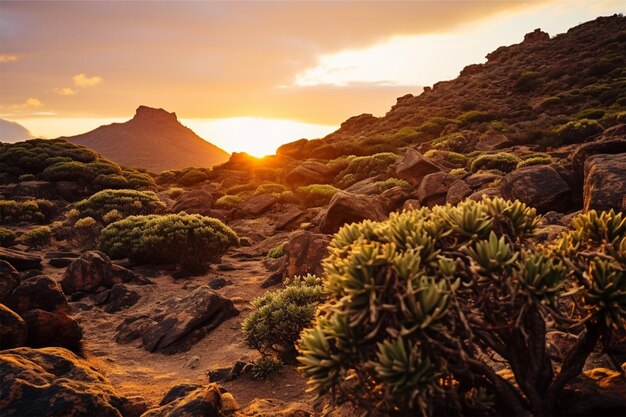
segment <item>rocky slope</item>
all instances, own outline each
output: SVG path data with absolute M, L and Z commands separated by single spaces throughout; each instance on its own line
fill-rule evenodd
M 190 129 L 180 124 L 175 113 L 170 113 L 164 110 L 140 106 L 136 111 L 135 116 L 127 122 L 110 124 L 80 135 L 61 138 L 73 143 L 83 145 L 97 151 L 106 157 L 120 164 L 135 167 L 140 167 L 155 172 L 188 167 L 210 167 L 222 163 L 228 159 L 228 154 L 223 150 L 199 137 Z

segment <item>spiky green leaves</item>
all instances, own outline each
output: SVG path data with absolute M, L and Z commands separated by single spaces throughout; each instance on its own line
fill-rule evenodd
M 590 312 L 589 318 L 597 317 L 605 323 L 608 329 L 612 327 L 622 331 L 626 331 L 626 272 L 623 265 L 603 260 L 596 260 L 590 263 L 588 273 L 588 288 L 583 297 L 587 308 Z
M 321 395 L 329 391 L 336 383 L 340 375 L 342 358 L 340 355 L 333 351 L 326 332 L 319 326 L 303 331 L 298 348 L 301 355 L 297 358 L 301 365 L 300 369 L 308 379 L 307 383 L 309 387 L 306 392 L 314 392 Z
M 493 231 L 489 236 L 488 240 L 481 240 L 475 243 L 473 247 L 467 248 L 465 251 L 475 263 L 479 265 L 487 273 L 502 271 L 505 267 L 514 263 L 519 256 L 519 252 L 514 252 L 506 241 L 503 235 L 499 239 Z

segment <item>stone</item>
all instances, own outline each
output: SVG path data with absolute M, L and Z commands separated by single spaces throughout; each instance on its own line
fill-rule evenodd
M 471 188 L 476 189 L 482 186 L 493 182 L 503 177 L 497 174 L 481 171 L 483 172 L 478 172 L 471 175 L 465 179 L 466 182 Z
M 104 310 L 108 313 L 114 313 L 128 308 L 136 304 L 140 298 L 140 295 L 127 284 L 116 284 L 111 289 L 95 296 L 99 298 L 97 305 L 104 305 Z
M 138 417 L 148 409 L 142 397 L 123 397 L 97 369 L 68 350 L 61 348 L 53 348 L 33 349 L 24 347 L 0 351 L 0 401 L 3 416 L 53 417 Z
M 164 396 L 159 404 L 160 407 L 185 396 L 189 393 L 203 386 L 199 384 L 178 384 L 168 390 Z
M 480 201 L 486 198 L 502 197 L 500 187 L 493 187 L 491 188 L 486 188 L 478 190 L 473 193 L 469 196 L 467 198 L 471 200 Z
M 459 203 L 462 201 L 472 193 L 472 189 L 465 181 L 461 180 L 455 180 L 450 186 L 447 191 L 446 198 L 446 202 L 454 205 Z
M 186 351 L 199 340 L 226 320 L 239 314 L 232 301 L 221 296 L 205 285 L 198 288 L 184 298 L 176 297 L 169 298 L 162 303 L 161 310 L 149 315 L 143 315 L 133 318 L 128 318 L 117 328 L 118 332 L 116 339 L 119 343 L 128 343 L 141 337 L 141 346 L 151 352 L 159 352 L 168 354 Z
M 66 314 L 46 311 L 38 309 L 32 309 L 23 314 L 23 317 L 28 329 L 28 334 L 27 345 L 35 348 L 53 346 L 58 347 L 62 347 L 74 350 L 79 348 L 82 337 L 82 330 L 78 323 Z
M 344 191 L 356 194 L 368 194 L 366 195 L 374 194 L 378 194 L 380 191 L 380 186 L 378 185 L 379 181 L 377 178 L 367 178 L 357 182 L 344 189 Z
M 7 349 L 23 346 L 26 344 L 28 332 L 27 331 L 27 326 L 23 319 L 16 313 L 4 305 L 0 303 L 0 350 Z
M 443 172 L 437 172 L 424 176 L 417 189 L 416 195 L 422 205 L 426 205 L 431 207 L 437 204 L 445 204 L 446 197 L 451 181 L 454 181 L 454 178 Z
M 493 151 L 507 147 L 513 145 L 506 136 L 502 134 L 492 130 L 485 133 L 479 137 L 478 141 L 475 146 L 475 150 L 480 151 Z
M 320 184 L 329 183 L 334 175 L 331 169 L 327 165 L 313 161 L 305 161 L 300 164 L 287 173 L 285 177 L 285 183 L 292 188 L 313 184 Z
M 297 207 L 293 205 L 291 205 L 282 208 L 279 213 L 276 213 L 273 217 L 275 220 L 274 229 L 280 231 L 285 231 L 292 230 L 298 227 L 300 223 L 304 220 L 306 216 L 306 212 Z
M 51 278 L 43 275 L 39 275 L 23 280 L 6 300 L 6 305 L 14 311 L 21 315 L 32 309 L 39 309 L 51 312 L 67 314 L 69 311 L 67 300 L 61 288 L 57 282 Z
M 87 251 L 80 258 L 72 262 L 67 269 L 61 281 L 61 285 L 65 293 L 69 295 L 80 291 L 93 292 L 102 286 L 109 288 L 116 284 L 128 282 L 137 278 L 133 272 L 125 268 L 118 265 L 112 264 L 108 256 L 102 252 L 94 251 Z
M 70 181 L 59 181 L 55 183 L 56 194 L 59 196 L 70 202 L 79 200 L 88 193 L 86 187 L 76 182 Z
M 403 179 L 414 185 L 419 185 L 424 177 L 429 174 L 441 171 L 441 167 L 432 161 L 426 158 L 415 149 L 409 148 L 400 161 L 396 164 L 395 171 L 395 178 Z
M 388 207 L 389 211 L 394 211 L 398 209 L 403 205 L 405 201 L 411 197 L 408 190 L 400 186 L 396 186 L 386 190 L 381 193 L 381 196 L 388 200 Z
M 623 416 L 626 409 L 626 383 L 624 383 L 623 374 L 617 371 L 603 368 L 595 368 L 584 372 L 568 384 L 564 389 L 556 408 L 560 415 L 569 416 Z
M 276 203 L 278 201 L 276 197 L 270 194 L 260 194 L 262 195 L 255 196 L 246 201 L 241 209 L 244 214 L 252 215 L 257 216 L 267 211 L 273 207 Z
M 53 267 L 58 268 L 64 268 L 69 266 L 75 259 L 76 258 L 51 258 L 48 260 L 48 264 Z
M 321 217 L 320 230 L 323 233 L 336 233 L 344 224 L 358 222 L 367 219 L 378 221 L 384 220 L 387 216 L 389 208 L 389 201 L 384 197 L 377 195 L 361 195 L 348 193 L 344 191 L 340 191 L 334 195 L 329 204 L 328 209 L 324 211 Z
M 200 364 L 200 357 L 198 356 L 193 356 L 187 361 L 183 367 L 183 368 L 196 369 Z
M 308 417 L 315 415 L 310 405 L 303 403 L 289 403 L 273 398 L 261 399 L 255 398 L 243 409 L 236 414 L 240 417 Z
M 22 181 L 18 182 L 13 190 L 13 196 L 18 197 L 31 197 L 39 199 L 54 199 L 58 198 L 55 186 L 52 182 L 33 180 L 31 181 Z
M 502 180 L 501 193 L 504 198 L 513 200 L 517 199 L 537 209 L 539 213 L 545 213 L 551 211 L 566 212 L 571 205 L 571 190 L 569 186 L 552 166 L 546 165 L 538 165 L 522 168 L 514 171 L 504 176 Z
M 175 203 L 170 211 L 173 213 L 177 213 L 183 211 L 187 212 L 189 214 L 200 214 L 205 215 L 212 207 L 214 200 L 214 196 L 209 192 L 205 190 L 187 190 L 175 199 Z
M 149 410 L 140 417 L 184 417 L 189 416 L 218 417 L 222 417 L 222 398 L 224 395 L 217 384 L 212 383 L 195 389 L 187 393 L 183 396 L 170 401 L 159 407 Z
M 416 199 L 408 199 L 403 203 L 402 210 L 411 210 L 418 209 L 422 206 L 421 205 L 420 201 Z
M 592 142 L 581 145 L 574 151 L 571 157 L 572 163 L 572 168 L 580 183 L 582 183 L 584 179 L 585 165 L 586 160 L 593 155 L 602 154 L 619 154 L 626 153 L 626 139 L 614 139 L 600 142 Z
M 583 208 L 585 212 L 592 209 L 599 210 L 611 210 L 609 209 L 621 210 L 623 202 L 626 197 L 626 154 L 609 155 L 599 154 L 587 158 L 585 165 L 585 170 L 583 192 Z
M 236 361 L 231 367 L 227 367 L 215 369 L 208 372 L 209 380 L 212 382 L 228 382 L 236 379 L 245 373 L 250 372 L 253 364 L 248 362 L 240 361 Z
M 15 249 L 0 247 L 0 260 L 6 261 L 19 271 L 23 271 L 35 269 L 39 269 L 41 266 L 41 257 L 37 255 L 32 254 Z
M 222 277 L 217 277 L 219 278 L 215 278 L 208 282 L 208 286 L 212 289 L 215 290 L 220 289 L 229 284 L 229 281 Z
M 4 301 L 8 295 L 12 293 L 14 289 L 18 286 L 19 282 L 19 274 L 11 264 L 5 261 L 0 261 L 0 303 Z

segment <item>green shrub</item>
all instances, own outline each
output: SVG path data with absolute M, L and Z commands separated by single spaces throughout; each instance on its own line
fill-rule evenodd
M 443 161 L 447 162 L 457 167 L 465 167 L 469 161 L 469 159 L 465 154 L 455 152 L 437 149 L 431 149 L 424 154 L 425 157 L 431 158 L 436 160 Z
M 81 247 L 87 246 L 90 247 L 94 247 L 100 234 L 102 227 L 93 217 L 84 217 L 77 220 L 69 230 L 68 237 L 76 244 Z
M 477 123 L 488 122 L 492 121 L 495 117 L 489 112 L 474 110 L 463 113 L 458 118 L 462 125 L 467 125 L 473 123 Z
M 110 174 L 106 175 L 104 174 L 100 174 L 94 179 L 93 184 L 99 189 L 121 189 L 129 187 L 129 182 L 124 176 L 116 174 Z
M 276 355 L 281 359 L 287 362 L 292 362 L 296 355 L 295 343 L 298 339 L 301 331 L 311 325 L 316 307 L 325 297 L 320 278 L 310 275 L 302 277 L 298 276 L 286 281 L 283 289 L 268 292 L 252 302 L 253 310 L 243 322 L 242 327 L 247 343 L 265 355 Z
M 124 176 L 128 182 L 128 187 L 135 189 L 143 189 L 153 187 L 156 185 L 155 180 L 149 174 L 141 173 L 132 173 L 124 172 Z
M 409 188 L 410 184 L 405 180 L 392 177 L 382 181 L 378 182 L 377 184 L 382 191 L 397 187 L 404 188 Z
M 560 97 L 556 96 L 552 96 L 544 99 L 540 102 L 539 106 L 542 108 L 546 108 L 554 106 L 560 104 L 561 100 Z
M 198 169 L 193 168 L 188 170 L 178 179 L 178 183 L 184 186 L 189 186 L 197 184 L 201 182 L 208 181 L 209 177 L 206 173 Z
M 460 120 L 442 117 L 434 117 L 429 119 L 419 126 L 417 130 L 426 134 L 436 136 L 440 134 L 446 126 L 450 124 L 454 124 L 458 125 L 462 123 Z
M 278 200 L 279 203 L 291 203 L 295 204 L 299 202 L 298 198 L 294 192 L 290 191 L 285 191 L 281 193 L 274 193 L 274 195 Z
M 105 214 L 106 215 L 102 216 L 102 220 L 103 224 L 107 225 L 116 221 L 122 220 L 125 216 L 117 210 L 113 209 Z
M 220 221 L 214 218 L 197 215 L 190 215 L 183 212 L 177 214 L 161 215 L 131 216 L 111 224 L 102 230 L 100 237 L 100 249 L 115 259 L 128 257 L 135 262 L 141 263 L 145 262 L 158 264 L 171 263 L 180 265 L 185 272 L 198 273 L 206 271 L 210 264 L 219 261 L 224 253 L 231 247 L 239 244 L 239 239 L 234 232 Z
M 215 208 L 222 209 L 232 209 L 240 206 L 244 203 L 244 199 L 242 197 L 235 195 L 224 195 L 216 200 L 214 204 Z
M 335 181 L 338 187 L 344 188 L 364 179 L 378 175 L 390 176 L 393 172 L 393 164 L 397 161 L 398 157 L 395 153 L 385 152 L 367 156 L 354 157 L 349 159 L 348 166 L 335 177 Z
M 251 371 L 252 377 L 255 379 L 265 379 L 269 378 L 273 374 L 280 373 L 284 365 L 281 361 L 273 357 L 264 355 L 255 361 L 252 366 Z
M 62 162 L 46 167 L 42 173 L 42 178 L 48 181 L 76 181 L 87 182 L 93 180 L 96 176 L 96 172 L 88 164 L 80 162 L 73 161 L 71 162 Z
M 177 187 L 170 187 L 168 191 L 168 196 L 173 199 L 175 199 L 181 196 L 185 191 L 183 188 Z
M 21 222 L 34 223 L 44 223 L 49 222 L 53 214 L 53 205 L 50 201 L 42 199 L 35 199 L 37 200 L 26 201 L 0 200 L 0 224 L 16 224 Z
M 548 165 L 553 163 L 553 162 L 552 158 L 548 155 L 546 156 L 536 156 L 524 159 L 517 164 L 517 169 L 522 168 L 527 166 L 540 165 Z
M 324 284 L 328 294 L 314 326 L 302 332 L 298 345 L 300 368 L 308 379 L 310 390 L 319 395 L 330 393 L 329 401 L 350 401 L 366 411 L 383 415 L 554 415 L 565 385 L 581 372 L 586 359 L 600 340 L 620 340 L 626 330 L 626 221 L 621 214 L 592 212 L 574 220 L 574 229 L 550 246 L 538 246 L 531 237 L 539 221 L 534 209 L 498 198 L 391 214 L 385 222 L 366 221 L 345 226 L 333 237 L 324 265 Z M 579 341 L 562 349 L 562 362 L 547 353 L 547 323 Z M 515 378 L 506 379 L 495 373 L 507 365 Z
M 465 153 L 473 148 L 476 142 L 474 138 L 461 134 L 463 133 L 456 132 L 451 134 L 440 137 L 431 142 L 431 146 L 435 149 L 440 150 L 446 150 L 458 153 Z
M 520 158 L 512 154 L 504 152 L 500 152 L 495 154 L 487 154 L 476 157 L 471 163 L 470 168 L 472 172 L 477 172 L 480 170 L 498 170 L 505 173 L 513 171 L 517 166 L 520 161 Z
M 582 142 L 593 136 L 602 132 L 604 128 L 596 120 L 584 119 L 576 121 L 572 121 L 558 127 L 555 131 L 556 137 L 564 143 L 569 144 Z
M 48 226 L 39 226 L 24 233 L 18 238 L 18 242 L 34 248 L 40 248 L 47 245 L 51 242 L 52 236 L 52 229 Z
M 9 229 L 2 227 L 0 227 L 0 246 L 5 247 L 9 247 L 13 245 L 15 243 L 16 237 L 15 233 Z
M 268 184 L 263 184 L 257 187 L 257 188 L 254 193 L 255 195 L 270 194 L 279 194 L 283 192 L 287 191 L 287 189 L 284 185 L 275 183 L 270 183 Z
M 541 85 L 540 74 L 534 71 L 530 71 L 524 73 L 519 76 L 514 85 L 515 89 L 520 92 L 528 92 L 533 90 L 537 88 Z
M 454 168 L 456 169 L 452 169 L 449 173 L 451 175 L 466 175 L 470 173 L 465 169 L 467 168 Z
M 602 109 L 598 109 L 590 108 L 591 109 L 586 109 L 580 112 L 576 115 L 576 119 L 591 119 L 595 120 L 602 119 L 606 112 Z
M 23 174 L 18 177 L 19 182 L 20 181 L 31 181 L 36 179 L 36 177 L 32 174 Z
M 148 191 L 139 191 L 125 189 L 121 190 L 104 190 L 97 193 L 86 199 L 76 203 L 75 207 L 80 213 L 80 217 L 92 217 L 99 221 L 103 221 L 103 217 L 112 210 L 116 210 L 124 217 L 131 215 L 158 214 L 162 212 L 166 209 L 166 205 L 157 196 L 154 192 Z
M 297 195 L 306 207 L 314 207 L 327 205 L 335 194 L 341 190 L 329 184 L 310 184 L 312 185 L 298 187 L 297 191 Z
M 279 245 L 270 249 L 267 254 L 266 257 L 272 259 L 276 259 L 281 257 L 284 255 L 284 251 L 285 243 L 283 243 Z

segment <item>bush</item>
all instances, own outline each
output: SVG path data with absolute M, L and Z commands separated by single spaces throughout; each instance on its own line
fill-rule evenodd
M 383 181 L 378 182 L 377 184 L 379 187 L 381 191 L 382 191 L 397 187 L 404 188 L 409 188 L 410 184 L 405 180 L 391 177 Z
M 522 168 L 527 166 L 540 165 L 548 165 L 553 163 L 553 162 L 552 158 L 548 155 L 544 156 L 535 156 L 528 158 L 525 159 L 521 161 L 517 164 L 517 169 Z
M 442 150 L 446 150 L 451 151 L 457 153 L 465 153 L 470 150 L 473 149 L 476 143 L 476 139 L 469 136 L 466 136 L 460 133 L 456 132 L 455 133 L 449 134 L 436 139 L 431 143 L 433 149 Z
M 87 246 L 90 247 L 94 247 L 100 234 L 102 227 L 93 217 L 84 217 L 77 220 L 69 230 L 68 233 L 68 238 L 74 242 L 78 246 L 83 247 Z
M 602 119 L 605 114 L 605 110 L 601 109 L 597 109 L 591 108 L 590 109 L 586 109 L 580 112 L 576 115 L 576 119 L 594 119 L 592 120 Z
M 18 177 L 19 182 L 20 181 L 31 181 L 36 179 L 36 177 L 32 174 L 23 174 Z
M 588 119 L 583 119 L 576 121 L 571 121 L 556 128 L 555 133 L 557 138 L 564 143 L 568 144 L 579 143 L 584 141 L 593 136 L 602 132 L 604 128 L 597 121 Z
M 129 183 L 127 179 L 121 175 L 113 174 L 106 175 L 102 174 L 96 177 L 93 182 L 95 186 L 99 189 L 121 189 L 129 187 Z
M 181 196 L 185 191 L 183 188 L 177 187 L 170 187 L 168 191 L 168 196 L 173 199 L 175 199 Z
M 266 257 L 272 259 L 276 259 L 281 257 L 284 255 L 284 251 L 285 243 L 283 243 L 279 245 L 270 249 L 267 254 Z
M 544 99 L 540 102 L 539 106 L 542 108 L 546 108 L 554 106 L 560 104 L 561 100 L 560 97 L 556 96 L 552 96 Z
M 13 245 L 15 243 L 16 237 L 15 233 L 9 229 L 2 227 L 0 227 L 0 246 L 5 247 L 9 247 Z
M 295 343 L 298 339 L 301 331 L 311 325 L 316 307 L 325 297 L 320 278 L 310 275 L 302 277 L 297 276 L 290 280 L 286 280 L 284 288 L 269 292 L 254 300 L 252 304 L 253 310 L 243 322 L 242 327 L 248 345 L 258 350 L 264 355 L 276 355 L 281 359 L 287 362 L 293 361 L 296 355 Z
M 586 358 L 601 340 L 620 340 L 626 330 L 626 221 L 621 214 L 591 212 L 574 220 L 574 229 L 550 246 L 536 246 L 531 236 L 539 220 L 534 209 L 498 198 L 391 214 L 388 221 L 345 225 L 334 237 L 324 264 L 324 282 L 329 300 L 319 307 L 319 316 L 313 328 L 303 331 L 298 344 L 300 368 L 308 379 L 309 389 L 319 395 L 332 392 L 331 401 L 349 401 L 370 412 L 393 415 L 553 415 L 564 386 L 581 372 Z M 563 350 L 563 361 L 554 364 L 547 351 L 546 324 L 579 340 Z M 506 379 L 496 373 L 503 365 L 506 361 L 515 379 Z
M 189 186 L 197 184 L 201 182 L 208 181 L 209 177 L 206 173 L 198 169 L 192 168 L 184 173 L 178 180 L 178 183 L 184 186 Z
M 232 246 L 239 246 L 239 239 L 234 232 L 220 221 L 214 218 L 197 215 L 190 215 L 183 212 L 177 214 L 161 215 L 131 216 L 111 224 L 102 230 L 100 237 L 100 249 L 115 259 L 128 257 L 135 262 L 142 263 L 146 262 L 155 264 L 172 263 L 180 265 L 184 271 L 194 273 L 205 272 L 210 264 L 219 261 L 224 253 Z
M 73 161 L 71 162 L 62 162 L 46 167 L 42 173 L 42 178 L 48 181 L 74 181 L 87 182 L 93 180 L 96 176 L 96 172 L 88 164 L 80 162 Z
M 469 161 L 469 159 L 466 155 L 459 153 L 450 151 L 435 149 L 431 149 L 424 154 L 425 157 L 431 158 L 436 160 L 448 162 L 456 167 L 465 167 Z
M 385 152 L 367 156 L 354 157 L 349 159 L 348 166 L 335 177 L 335 181 L 338 187 L 344 188 L 364 179 L 378 175 L 383 175 L 387 177 L 393 174 L 393 169 L 392 165 L 397 161 L 398 157 L 395 153 Z
M 541 85 L 540 74 L 534 71 L 530 71 L 524 73 L 519 76 L 514 85 L 515 89 L 520 92 L 528 92 L 533 90 L 537 88 Z
M 442 117 L 434 117 L 429 119 L 419 126 L 417 130 L 423 133 L 435 136 L 439 135 L 447 125 L 451 124 L 455 124 L 457 125 L 462 124 L 460 120 Z
M 474 110 L 463 113 L 458 118 L 462 125 L 467 125 L 472 123 L 476 123 L 489 122 L 495 118 L 491 113 L 483 111 Z
M 253 195 L 272 194 L 279 194 L 284 192 L 288 190 L 287 189 L 284 185 L 275 183 L 271 183 L 267 184 L 263 184 L 257 187 Z
M 335 194 L 341 190 L 329 184 L 310 184 L 312 185 L 298 187 L 297 191 L 297 195 L 306 207 L 315 207 L 327 205 Z
M 477 172 L 480 170 L 497 170 L 506 173 L 513 171 L 517 166 L 521 159 L 512 154 L 504 152 L 500 152 L 495 154 L 487 154 L 476 157 L 471 163 L 470 168 L 472 172 Z
M 273 374 L 282 372 L 283 364 L 281 361 L 270 356 L 263 356 L 258 359 L 252 364 L 251 372 L 253 379 L 266 379 Z
M 52 236 L 52 229 L 48 226 L 40 226 L 24 233 L 18 238 L 18 242 L 34 248 L 40 248 L 47 245 L 51 242 Z
M 244 203 L 244 199 L 242 197 L 235 195 L 224 195 L 216 200 L 214 204 L 215 208 L 222 209 L 232 209 L 240 206 Z
M 115 210 L 123 217 L 134 215 L 157 214 L 162 212 L 166 209 L 166 205 L 157 196 L 154 192 L 148 191 L 138 191 L 125 189 L 123 190 L 104 190 L 97 193 L 86 199 L 76 203 L 75 207 L 80 213 L 80 217 L 92 217 L 99 221 L 104 221 L 104 216 L 114 210 Z
M 0 224 L 16 224 L 21 222 L 34 223 L 45 223 L 51 220 L 53 212 L 53 205 L 50 201 L 42 199 L 35 199 L 37 200 L 26 201 L 0 200 Z

